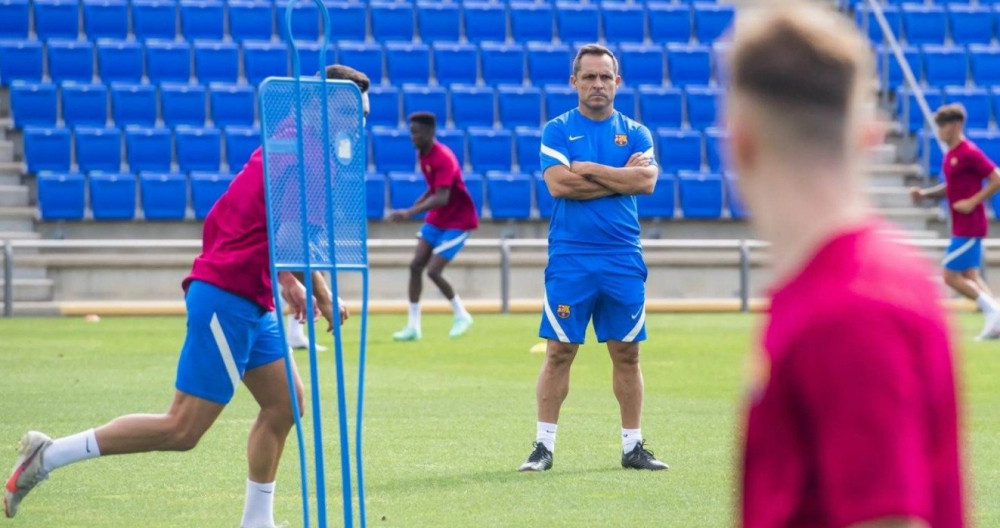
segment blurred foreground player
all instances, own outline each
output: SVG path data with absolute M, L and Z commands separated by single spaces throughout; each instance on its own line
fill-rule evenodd
M 771 290 L 771 306 L 759 349 L 754 351 L 743 470 L 742 527 L 750 528 L 960 528 L 964 525 L 955 375 L 947 327 L 928 263 L 889 239 L 863 199 L 866 148 L 880 140 L 871 93 L 874 76 L 871 51 L 855 27 L 836 12 L 803 2 L 783 1 L 770 8 L 743 11 L 737 21 L 730 64 L 733 89 L 727 103 L 731 159 L 759 234 L 771 242 L 775 280 Z

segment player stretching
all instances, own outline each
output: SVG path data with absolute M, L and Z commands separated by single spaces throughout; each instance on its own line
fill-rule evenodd
M 619 403 L 622 425 L 622 467 L 655 470 L 668 468 L 645 448 L 640 427 L 644 383 L 639 365 L 639 342 L 646 338 L 644 285 L 647 273 L 639 240 L 640 229 L 634 195 L 652 193 L 659 172 L 654 159 L 650 130 L 613 109 L 613 100 L 621 79 L 616 58 L 607 48 L 594 44 L 582 47 L 574 60 L 570 82 L 578 92 L 579 106 L 547 123 L 542 134 L 541 165 L 548 188 L 555 199 L 549 234 L 549 259 L 545 274 L 545 299 L 539 336 L 548 339 L 546 354 L 537 383 L 537 435 L 534 449 L 519 471 L 543 471 L 552 468 L 557 423 L 561 406 L 569 391 L 570 368 L 592 317 L 598 341 L 607 343 L 613 366 L 613 389 Z
M 474 322 L 458 295 L 441 273 L 462 248 L 471 231 L 479 227 L 476 209 L 467 189 L 455 154 L 445 145 L 435 140 L 436 120 L 434 113 L 418 112 L 409 116 L 411 140 L 418 151 L 420 168 L 428 184 L 428 189 L 410 208 L 391 212 L 390 219 L 396 223 L 427 211 L 425 222 L 418 234 L 418 244 L 410 266 L 409 289 L 409 313 L 406 327 L 392 336 L 397 341 L 415 341 L 421 339 L 420 299 L 422 291 L 422 275 L 426 267 L 428 276 L 451 303 L 455 320 L 448 336 L 455 338 L 463 336 Z
M 756 373 L 748 394 L 741 525 L 747 528 L 960 528 L 964 525 L 955 378 L 948 328 L 928 263 L 891 239 L 864 199 L 866 149 L 882 139 L 874 114 L 874 60 L 867 41 L 853 25 L 834 10 L 794 0 L 786 0 L 758 11 L 741 11 L 736 24 L 731 59 L 732 90 L 728 102 L 730 160 L 737 174 L 757 232 L 771 242 L 774 277 L 769 313 L 759 346 L 752 350 Z
M 992 162 L 970 141 L 964 137 L 965 109 L 960 103 L 942 106 L 935 114 L 939 139 L 947 145 L 948 151 L 944 158 L 943 171 L 945 182 L 937 186 L 925 189 L 915 187 L 910 189 L 911 196 L 917 205 L 926 198 L 940 199 L 947 196 L 952 222 L 952 239 L 943 260 L 943 274 L 946 284 L 962 295 L 976 302 L 984 315 L 984 326 L 977 339 L 997 339 L 1000 335 L 1000 307 L 979 272 L 982 261 L 982 239 L 986 236 L 988 228 L 984 202 L 1000 189 L 1000 173 Z M 983 186 L 983 179 L 988 180 L 987 186 Z
M 289 350 L 279 333 L 280 316 L 275 314 L 270 275 L 262 157 L 262 150 L 258 148 L 208 215 L 204 223 L 203 250 L 183 284 L 186 293 L 187 333 L 179 358 L 173 403 L 165 415 L 141 414 L 118 417 L 106 425 L 54 440 L 34 430 L 23 436 L 14 469 L 4 488 L 4 510 L 7 517 L 14 517 L 23 498 L 53 471 L 69 464 L 100 456 L 158 451 L 183 451 L 193 449 L 233 396 L 239 382 L 243 382 L 261 408 L 250 431 L 247 452 L 249 468 L 242 528 L 273 528 L 273 503 L 275 478 L 283 447 L 294 421 L 284 362 Z M 301 319 L 306 305 L 305 288 L 290 272 L 279 273 L 283 297 Z M 368 114 L 368 78 L 357 70 L 338 65 L 326 67 L 327 78 L 351 80 L 361 89 L 364 113 Z M 320 273 L 314 273 L 316 306 L 333 326 L 332 296 Z M 302 407 L 302 385 L 297 373 L 295 379 L 300 411 Z M 340 323 L 348 316 L 341 304 Z

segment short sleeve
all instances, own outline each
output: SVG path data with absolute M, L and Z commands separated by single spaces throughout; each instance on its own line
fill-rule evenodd
M 909 349 L 912 345 L 897 321 L 876 309 L 871 313 L 857 308 L 853 313 L 829 319 L 813 326 L 797 344 L 789 363 L 797 405 L 809 426 L 804 433 L 815 445 L 818 488 L 822 491 L 823 508 L 832 516 L 831 526 L 842 527 L 889 516 L 926 518 L 931 510 L 931 470 L 928 463 L 923 416 L 926 406 Z
M 650 130 L 643 125 L 637 125 L 632 131 L 633 154 L 637 153 L 641 153 L 647 156 L 652 160 L 652 164 L 656 165 L 655 153 L 653 139 Z
M 540 149 L 540 165 L 542 172 L 553 166 L 561 164 L 569 167 L 570 165 L 568 142 L 566 138 L 565 126 L 562 122 L 556 121 L 550 121 L 545 126 L 542 133 L 542 139 Z
M 460 178 L 460 170 L 454 157 L 446 155 L 443 153 L 439 153 L 429 161 L 430 169 L 428 173 L 428 179 L 430 191 L 433 192 L 440 188 L 452 187 L 457 179 Z
M 972 149 L 967 159 L 967 161 L 969 168 L 969 173 L 980 179 L 986 179 L 996 168 L 993 162 L 981 151 L 977 149 Z

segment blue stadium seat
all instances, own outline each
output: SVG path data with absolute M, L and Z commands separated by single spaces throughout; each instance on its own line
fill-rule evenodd
M 879 46 L 876 51 L 880 81 L 884 83 L 887 82 L 887 87 L 892 90 L 905 83 L 904 76 L 901 68 L 895 56 L 887 46 Z M 917 81 L 920 82 L 923 77 L 923 64 L 922 57 L 918 48 L 905 45 L 902 49 L 907 62 Z
M 382 47 L 376 44 L 370 44 L 354 42 L 342 42 L 338 44 L 338 62 L 356 69 L 366 74 L 373 83 L 378 84 L 383 80 L 383 54 Z
M 490 171 L 510 171 L 512 167 L 512 135 L 510 131 L 476 127 L 470 127 L 468 131 L 470 162 L 473 171 L 483 173 Z
M 636 86 L 645 84 L 662 85 L 664 78 L 664 51 L 663 46 L 625 43 L 621 45 L 618 58 L 621 64 L 621 73 L 624 83 L 631 86 Z
M 717 84 L 728 86 L 729 82 L 728 67 L 728 59 L 731 49 L 731 43 L 725 40 L 721 40 L 715 42 L 712 46 L 711 52 L 712 72 Z
M 373 163 L 377 172 L 412 171 L 416 163 L 416 157 L 415 150 L 411 142 L 408 129 L 404 128 L 373 127 L 371 130 Z
M 525 174 L 506 172 L 491 172 L 486 174 L 487 195 L 492 219 L 526 219 L 530 217 L 532 201 L 532 178 L 530 174 Z
M 29 4 L 28 0 L 0 0 L 0 39 L 27 39 L 29 32 Z
M 692 36 L 692 18 L 690 5 L 671 2 L 652 2 L 647 2 L 647 13 L 649 24 L 650 38 L 653 43 L 669 42 L 678 43 L 689 43 Z
M 678 176 L 678 185 L 681 210 L 685 218 L 697 218 L 716 219 L 721 217 L 722 213 L 723 200 L 722 179 L 720 175 L 716 174 L 691 171 L 679 171 Z
M 193 41 L 197 39 L 214 40 L 220 40 L 225 36 L 224 3 L 218 0 L 180 0 L 180 11 L 181 31 L 187 41 Z
M 178 125 L 203 126 L 206 120 L 206 90 L 204 86 L 199 85 L 164 83 L 160 88 L 161 115 L 165 126 L 174 127 Z
M 243 41 L 244 74 L 248 83 L 255 86 L 269 76 L 286 77 L 290 75 L 289 56 L 289 50 L 287 44 L 278 42 Z M 311 71 L 303 71 L 307 75 L 312 75 Z
M 317 6 L 312 2 L 296 2 L 293 7 L 292 20 L 292 35 L 296 41 L 316 42 L 322 38 L 320 22 L 320 14 Z M 275 2 L 276 11 L 278 15 L 277 24 L 279 36 L 283 41 L 289 41 L 288 29 L 284 19 L 288 1 Z
M 461 23 L 459 5 L 455 3 L 444 3 L 437 1 L 420 0 L 417 4 L 416 16 L 420 39 L 425 42 L 454 41 L 459 41 Z
M 600 27 L 600 15 L 596 4 L 561 1 L 556 4 L 556 23 L 560 40 L 564 42 L 578 41 L 595 42 L 599 39 Z
M 155 87 L 151 85 L 120 83 L 113 83 L 111 88 L 112 117 L 117 126 L 135 125 L 154 126 L 157 116 L 157 96 Z
M 885 38 L 874 14 L 868 9 L 867 5 L 859 5 L 855 12 L 855 18 L 858 25 L 864 32 L 867 27 L 867 34 L 870 41 L 881 44 L 885 42 Z M 890 5 L 883 6 L 883 12 L 894 34 L 897 35 L 901 34 L 902 19 L 899 7 Z
M 84 31 L 88 39 L 95 41 L 102 38 L 117 39 L 125 39 L 128 35 L 128 6 L 126 0 L 83 0 L 82 5 L 83 9 Z
M 143 76 L 143 50 L 139 43 L 132 41 L 101 41 L 97 43 L 98 73 L 102 82 L 107 83 L 119 81 L 130 82 L 140 82 Z
M 131 173 L 105 172 L 95 172 L 88 175 L 89 184 L 90 206 L 94 220 L 130 220 L 135 218 L 136 208 L 136 175 Z
M 422 174 L 412 172 L 394 171 L 388 173 L 389 193 L 390 208 L 394 210 L 397 209 L 405 209 L 411 207 L 416 201 L 427 189 L 426 181 Z M 413 217 L 419 220 L 424 218 L 426 214 L 422 213 Z
M 78 170 L 85 173 L 96 171 L 117 172 L 121 169 L 122 157 L 122 134 L 120 129 L 111 127 L 82 127 L 75 128 L 74 140 Z
M 522 84 L 525 75 L 524 62 L 524 47 L 520 44 L 508 44 L 485 42 L 480 45 L 481 68 L 483 79 L 487 85 L 510 84 Z
M 439 126 L 443 126 L 446 122 L 447 118 L 447 92 L 443 87 L 437 86 L 404 86 L 402 94 L 403 112 L 404 119 L 414 112 L 422 111 L 426 111 L 434 113 L 437 119 Z
M 191 46 L 186 42 L 156 41 L 147 41 L 146 46 L 146 61 L 147 75 L 150 81 L 155 83 L 166 82 L 179 82 L 186 83 L 190 80 L 192 71 L 191 66 Z
M 643 86 L 639 88 L 638 95 L 640 116 L 643 123 L 652 129 L 664 127 L 669 128 L 678 128 L 682 126 L 683 120 L 683 93 L 679 88 L 655 87 Z
M 947 25 L 944 7 L 936 6 L 905 4 L 902 8 L 902 20 L 907 42 L 912 45 L 933 44 L 944 44 L 947 33 Z
M 43 66 L 43 54 L 42 45 L 35 41 L 19 40 L 17 41 L 0 41 L 0 85 L 8 85 L 14 81 L 40 82 L 42 78 Z
M 662 173 L 658 175 L 656 185 L 652 194 L 646 195 L 636 195 L 637 210 L 639 218 L 648 219 L 652 218 L 671 219 L 675 216 L 676 202 L 676 180 L 674 175 L 669 173 Z
M 108 90 L 105 84 L 84 84 L 66 83 L 61 88 L 63 119 L 67 126 L 74 127 L 82 125 L 87 126 L 98 126 L 102 127 L 106 125 L 108 116 Z
M 616 91 L 614 103 L 614 108 L 631 119 L 636 119 L 637 115 L 636 109 L 637 107 L 637 99 L 636 90 L 626 87 L 619 87 Z
M 400 122 L 400 100 L 399 89 L 394 86 L 376 86 L 369 88 L 370 108 L 370 112 L 367 118 L 368 125 L 394 127 L 398 126 Z
M 515 147 L 517 164 L 521 173 L 530 173 L 540 171 L 540 163 L 541 129 L 530 127 L 519 127 L 515 129 Z
M 93 58 L 93 43 L 84 41 L 52 39 L 47 44 L 48 66 L 49 77 L 55 82 L 73 81 L 90 83 L 94 75 Z
M 337 41 L 346 40 L 363 41 L 367 38 L 368 16 L 367 3 L 351 0 L 326 0 L 324 2 L 331 20 L 338 22 L 331 27 L 331 41 Z
M 391 1 L 371 1 L 369 5 L 371 17 L 372 34 L 376 42 L 393 41 L 411 41 L 414 36 L 414 8 L 412 3 L 407 0 Z
M 1000 84 L 1000 47 L 977 45 L 969 45 L 969 51 L 970 63 L 972 78 L 975 84 L 983 86 L 987 86 Z
M 539 126 L 541 119 L 542 103 L 541 90 L 536 87 L 510 86 L 499 86 L 497 95 L 500 121 L 501 125 L 506 128 L 513 128 L 519 126 L 528 126 L 535 127 Z
M 212 121 L 216 127 L 222 128 L 233 125 L 242 126 L 253 126 L 255 119 L 255 98 L 253 89 L 247 86 L 218 83 L 213 83 L 209 88 L 209 95 Z
M 507 18 L 506 5 L 492 2 L 466 1 L 463 5 L 463 12 L 465 35 L 469 42 L 478 43 L 489 41 L 502 42 L 506 40 L 507 28 Z
M 990 160 L 1000 159 L 1000 133 L 992 130 L 968 130 L 966 134 L 969 140 L 976 144 Z
M 716 125 L 719 121 L 719 115 L 717 103 L 724 94 L 722 88 L 699 86 L 688 86 L 685 90 L 685 96 L 688 121 L 690 126 L 695 129 L 702 129 Z
M 231 173 L 235 174 L 239 172 L 249 159 L 254 151 L 261 145 L 260 134 L 260 130 L 252 127 L 231 126 L 224 129 L 226 162 Z
M 704 85 L 709 83 L 711 76 L 711 69 L 710 48 L 702 45 L 668 44 L 667 49 L 668 70 L 671 84 L 675 86 L 681 86 L 689 84 L 695 84 Z
M 575 89 L 569 86 L 550 85 L 545 88 L 544 99 L 545 97 L 545 115 L 544 120 L 548 121 L 578 106 L 579 101 L 579 97 Z
M 988 129 L 992 118 L 990 95 L 987 89 L 983 88 L 951 87 L 945 87 L 945 99 L 947 103 L 959 103 L 963 105 L 967 111 L 966 128 L 975 129 Z
M 726 171 L 722 176 L 727 205 L 732 219 L 744 219 L 748 217 L 749 213 L 741 194 L 738 182 L 738 178 L 734 172 Z
M 185 217 L 187 206 L 187 175 L 176 173 L 144 172 L 139 174 L 140 198 L 145 220 L 180 220 Z
M 227 173 L 194 171 L 190 174 L 192 202 L 196 219 L 204 219 L 218 200 L 227 190 L 233 179 L 233 175 Z
M 437 82 L 441 85 L 466 84 L 474 85 L 478 78 L 478 55 L 476 47 L 470 44 L 460 43 L 449 43 L 435 43 L 433 47 L 434 71 Z
M 552 41 L 554 36 L 553 25 L 553 8 L 552 4 L 518 1 L 509 3 L 510 11 L 511 36 L 515 42 L 527 42 L 532 41 L 547 42 Z
M 51 126 L 56 124 L 58 107 L 55 85 L 48 83 L 39 84 L 19 82 L 12 83 L 10 90 L 10 104 L 14 127 L 21 128 L 28 126 Z
M 943 154 L 937 139 L 929 129 L 921 132 L 918 137 L 917 144 L 918 150 L 917 154 L 919 163 L 925 166 L 927 173 L 931 176 L 937 177 L 941 175 L 943 160 Z
M 28 173 L 36 174 L 42 171 L 68 171 L 70 167 L 70 155 L 71 147 L 69 129 L 60 127 L 36 127 L 31 126 L 23 128 L 24 154 Z
M 231 42 L 209 41 L 197 41 L 194 46 L 194 56 L 195 74 L 200 84 L 207 84 L 217 82 L 224 82 L 235 83 L 239 75 L 239 50 L 236 44 Z
M 705 130 L 705 136 L 706 158 L 708 167 L 711 172 L 721 172 L 724 168 L 724 147 L 728 136 L 725 130 L 720 128 L 713 127 Z
M 175 141 L 177 162 L 180 172 L 202 171 L 211 172 L 218 171 L 221 163 L 221 134 L 218 128 L 187 127 L 183 126 L 177 128 L 175 132 Z
M 83 175 L 78 173 L 58 172 L 44 172 L 37 175 L 38 197 L 40 213 L 42 221 L 61 220 L 83 220 L 85 208 L 85 179 Z
M 693 4 L 694 25 L 697 38 L 700 43 L 707 44 L 711 43 L 722 36 L 732 25 L 736 9 L 732 5 L 703 2 L 697 2 Z
M 140 40 L 156 39 L 173 40 L 177 34 L 176 3 L 170 0 L 131 0 L 132 16 L 132 25 L 136 38 Z
M 924 126 L 924 118 L 914 96 L 905 86 L 900 88 L 897 98 L 898 114 L 902 123 L 912 132 L 919 130 Z M 930 108 L 930 112 L 934 112 L 944 102 L 942 90 L 936 88 L 928 87 L 923 90 L 924 95 Z
M 246 40 L 258 40 L 267 41 L 271 39 L 273 32 L 273 15 L 272 3 L 264 0 L 229 0 L 228 5 L 228 15 L 229 31 L 233 40 L 240 42 Z M 337 24 L 333 27 L 338 27 L 342 24 Z M 283 16 L 280 22 L 284 22 Z
M 381 220 L 385 218 L 387 186 L 387 181 L 385 175 L 377 173 L 368 173 L 365 178 L 366 200 L 366 215 L 369 220 Z
M 641 6 L 632 4 L 604 3 L 601 7 L 601 14 L 604 38 L 607 42 L 624 43 L 642 43 L 645 37 L 646 15 Z
M 483 178 L 479 173 L 463 173 L 462 177 L 474 206 L 478 218 L 483 218 L 483 208 L 484 204 L 485 186 Z
M 563 85 L 568 83 L 572 70 L 571 64 L 573 57 L 569 47 L 564 44 L 538 43 L 529 43 L 527 49 L 528 74 L 532 84 L 538 85 L 557 84 Z
M 438 128 L 436 131 L 436 140 L 441 143 L 447 146 L 455 155 L 460 167 L 464 167 L 466 159 L 467 141 L 464 129 L 448 128 Z
M 76 39 L 79 34 L 79 0 L 33 0 L 34 16 L 34 27 L 36 35 L 39 40 L 48 40 L 53 38 Z
M 300 73 L 307 76 L 317 73 L 321 70 L 320 61 L 321 44 L 317 42 L 296 41 L 296 47 L 299 57 Z M 335 44 L 330 44 L 326 51 L 325 65 L 336 63 L 337 52 Z M 293 73 L 289 67 L 289 74 Z
M 948 46 L 926 45 L 923 49 L 925 78 L 928 84 L 932 86 L 961 85 L 966 84 L 968 72 L 968 61 L 965 49 L 957 46 Z
M 700 170 L 702 163 L 702 137 L 700 133 L 695 131 L 660 128 L 656 130 L 657 139 L 657 159 L 664 172 L 676 172 L 680 170 Z
M 170 130 L 163 128 L 136 127 L 126 127 L 125 134 L 126 156 L 130 172 L 151 171 L 165 172 L 170 170 L 172 158 L 172 143 Z
M 551 217 L 554 206 L 554 200 L 541 173 L 537 172 L 533 174 L 534 181 L 534 185 L 537 202 L 537 206 L 540 218 L 547 219 Z
M 427 44 L 403 42 L 387 42 L 385 46 L 385 50 L 387 71 L 390 82 L 397 85 L 409 83 L 418 84 L 427 84 L 430 76 L 430 52 Z
M 495 120 L 494 103 L 494 89 L 486 87 L 464 86 L 452 86 L 450 99 L 452 120 L 457 127 L 481 126 L 486 127 L 493 126 Z
M 947 7 L 952 39 L 956 45 L 978 44 L 988 44 L 992 42 L 996 26 L 994 14 L 987 6 L 974 6 L 966 4 L 952 4 Z

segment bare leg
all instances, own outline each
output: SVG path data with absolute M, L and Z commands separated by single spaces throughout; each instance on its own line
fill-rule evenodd
M 559 342 L 554 340 L 549 340 L 547 346 L 546 357 L 540 372 L 536 388 L 537 410 L 537 418 L 538 422 L 557 423 L 561 406 L 568 394 L 569 388 L 570 368 L 580 345 Z
M 973 268 L 962 273 L 962 276 L 969 280 L 974 282 L 978 287 L 980 291 L 985 293 L 992 298 L 993 294 L 990 288 L 977 269 Z
M 194 448 L 202 436 L 211 426 L 224 408 L 223 405 L 178 391 L 170 408 L 166 414 L 138 414 L 122 416 L 99 428 L 95 432 L 99 448 L 102 455 L 124 454 L 157 451 L 185 451 Z
M 416 303 L 420 301 L 422 290 L 422 274 L 431 257 L 433 248 L 428 242 L 421 238 L 419 238 L 413 259 L 410 265 L 409 290 L 409 303 Z
M 250 480 L 261 483 L 274 482 L 281 456 L 288 434 L 295 423 L 285 371 L 285 360 L 279 360 L 246 372 L 243 382 L 260 406 L 260 410 L 250 432 L 247 451 Z M 294 362 L 293 369 L 300 415 L 303 411 L 303 388 Z
M 443 295 L 449 300 L 453 299 L 455 295 L 453 288 L 444 278 L 442 274 L 444 268 L 451 262 L 439 255 L 432 255 L 427 268 L 427 275 L 437 286 Z
M 947 285 L 962 295 L 971 300 L 976 300 L 981 292 L 980 288 L 976 280 L 970 279 L 965 276 L 965 272 L 957 272 L 945 269 L 943 273 L 944 280 Z
M 636 429 L 640 428 L 643 397 L 643 379 L 639 363 L 639 344 L 616 341 L 608 341 L 607 345 L 613 365 L 613 389 L 620 406 L 622 425 L 623 429 Z

